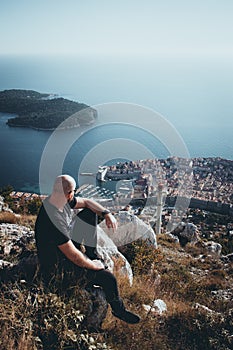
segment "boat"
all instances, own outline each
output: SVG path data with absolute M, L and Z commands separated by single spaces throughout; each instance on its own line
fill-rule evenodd
M 97 174 L 96 176 L 97 180 L 102 181 L 100 182 L 105 182 L 106 180 L 105 181 L 105 176 L 108 170 L 108 167 L 106 166 L 100 166 L 99 165 Z
M 90 172 L 83 172 L 79 174 L 82 176 L 95 176 L 95 174 Z

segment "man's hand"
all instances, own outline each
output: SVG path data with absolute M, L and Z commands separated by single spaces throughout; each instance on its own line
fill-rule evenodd
M 106 212 L 106 208 L 102 206 L 102 205 L 91 199 L 86 198 L 76 197 L 76 202 L 77 200 L 75 207 L 72 209 L 88 208 L 94 212 L 98 215 L 102 216 L 102 214 L 105 210 Z M 117 229 L 117 221 L 114 216 L 110 213 L 106 213 L 104 216 L 105 221 L 108 228 L 114 231 Z
M 69 241 L 63 244 L 58 246 L 58 247 L 65 256 L 76 265 L 80 267 L 92 270 L 101 270 L 106 268 L 100 260 L 91 260 L 87 257 L 79 250 L 76 248 L 71 240 L 69 240 Z
M 110 213 L 106 214 L 105 215 L 105 219 L 106 225 L 109 229 L 113 229 L 111 230 L 116 231 L 118 224 L 117 226 L 117 221 L 115 217 Z

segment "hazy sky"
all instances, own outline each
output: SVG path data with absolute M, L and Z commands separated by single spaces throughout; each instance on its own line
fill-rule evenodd
M 138 54 L 152 55 L 163 54 L 220 55 L 228 57 L 233 54 L 233 0 L 115 0 L 0 0 L 0 49 L 2 54 L 90 54 L 108 54 L 119 55 Z

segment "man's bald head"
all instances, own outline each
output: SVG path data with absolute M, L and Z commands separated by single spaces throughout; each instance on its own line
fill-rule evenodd
M 53 190 L 54 193 L 58 193 L 66 195 L 68 194 L 76 188 L 76 183 L 74 179 L 74 178 L 69 175 L 61 175 L 57 177 L 54 183 Z

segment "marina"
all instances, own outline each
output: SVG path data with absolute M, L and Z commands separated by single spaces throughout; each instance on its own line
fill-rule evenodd
M 232 197 L 233 189 L 232 185 L 233 173 L 233 161 L 217 158 L 201 158 L 187 159 L 169 158 L 167 159 L 151 159 L 134 162 L 118 163 L 114 166 L 108 166 L 100 167 L 97 174 L 85 172 L 81 174 L 89 174 L 96 177 L 96 184 L 84 184 L 76 190 L 76 195 L 82 197 L 91 198 L 102 203 L 111 210 L 116 211 L 120 210 L 129 204 L 136 210 L 147 206 L 146 210 L 150 207 L 156 207 L 152 211 L 156 211 L 159 188 L 161 185 L 163 189 L 162 199 L 163 207 L 170 207 L 174 208 L 177 198 L 181 198 L 185 202 L 190 202 L 189 206 L 193 208 L 199 208 L 205 210 L 228 215 L 233 215 Z M 16 200 L 24 199 L 29 200 L 39 197 L 43 200 L 46 196 L 28 192 L 18 191 L 12 191 L 11 196 Z M 117 181 L 107 177 L 108 172 L 113 175 L 115 173 Z M 129 172 L 138 176 L 128 180 L 128 174 Z

